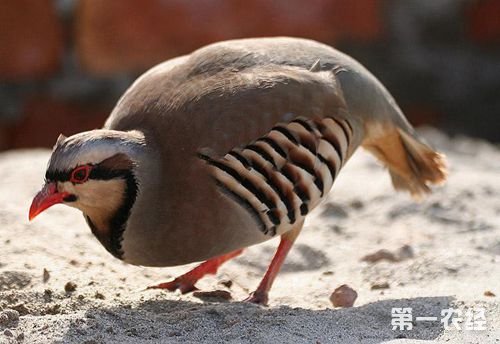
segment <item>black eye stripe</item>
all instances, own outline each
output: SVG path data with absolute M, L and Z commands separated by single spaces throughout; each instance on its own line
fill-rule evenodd
M 109 180 L 117 178 L 125 178 L 130 171 L 122 169 L 117 170 L 113 170 L 101 167 L 97 165 L 92 168 L 89 175 L 89 179 L 98 180 Z M 61 171 L 57 170 L 55 171 L 47 171 L 45 177 L 46 181 L 51 182 L 65 182 L 70 181 L 71 177 L 72 170 L 68 171 Z
M 47 171 L 45 177 L 46 181 L 51 182 L 57 181 L 62 182 L 66 182 L 70 180 L 71 175 L 71 171 L 61 171 L 58 170 L 54 171 Z
M 117 178 L 125 178 L 130 172 L 129 170 L 125 170 L 121 169 L 117 170 L 113 170 L 97 166 L 91 170 L 89 177 L 89 179 L 100 180 L 109 180 Z

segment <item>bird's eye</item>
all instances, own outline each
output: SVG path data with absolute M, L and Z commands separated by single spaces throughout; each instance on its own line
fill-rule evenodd
M 85 166 L 80 166 L 76 168 L 72 171 L 70 181 L 73 183 L 83 183 L 87 181 L 89 177 L 91 166 L 87 165 L 83 165 Z

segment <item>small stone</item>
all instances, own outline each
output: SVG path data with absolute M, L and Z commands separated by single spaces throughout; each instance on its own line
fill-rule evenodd
M 225 290 L 215 290 L 213 291 L 197 291 L 193 292 L 193 296 L 202 299 L 219 299 L 228 300 L 232 299 L 231 293 Z
M 17 339 L 19 341 L 23 341 L 25 337 L 25 336 L 23 332 L 22 332 L 18 334 Z
M 388 282 L 378 282 L 371 285 L 371 289 L 374 290 L 386 289 L 390 288 L 390 286 Z
M 101 293 L 97 291 L 94 296 L 97 300 L 98 299 L 104 300 L 105 298 L 105 296 Z
M 330 301 L 331 301 L 334 307 L 342 307 L 344 308 L 353 306 L 356 299 L 358 295 L 356 291 L 350 287 L 348 285 L 344 284 L 334 290 L 330 297 Z
M 77 284 L 71 281 L 70 281 L 66 283 L 64 288 L 66 292 L 74 292 L 76 290 L 77 286 Z
M 221 280 L 219 283 L 224 286 L 228 288 L 231 288 L 232 284 L 233 286 L 233 281 L 231 280 Z
M 365 262 L 372 263 L 378 262 L 382 260 L 386 260 L 392 262 L 397 262 L 398 260 L 394 253 L 390 252 L 391 251 L 384 249 L 380 249 L 382 250 L 379 250 L 374 253 L 366 255 L 360 259 Z
M 9 337 L 13 337 L 13 334 L 11 330 L 7 329 L 5 329 L 3 333 L 4 333 L 5 336 Z
M 350 205 L 353 209 L 358 210 L 362 209 L 364 207 L 364 203 L 362 201 L 358 200 L 353 200 L 350 204 Z
M 492 292 L 493 291 L 488 290 L 484 292 L 484 296 L 490 297 L 494 297 L 497 295 Z
M 404 260 L 409 259 L 414 257 L 414 252 L 413 248 L 409 245 L 404 245 L 398 249 L 395 253 L 388 250 L 384 249 L 379 250 L 374 253 L 366 255 L 360 260 L 370 263 L 375 263 L 384 260 L 391 262 L 399 262 Z
M 50 279 L 50 275 L 49 271 L 45 268 L 43 270 L 43 282 L 45 283 Z

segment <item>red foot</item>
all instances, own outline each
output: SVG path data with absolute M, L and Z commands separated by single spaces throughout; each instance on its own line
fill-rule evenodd
M 208 260 L 186 273 L 169 282 L 147 287 L 147 289 L 166 289 L 170 291 L 174 291 L 178 289 L 184 294 L 196 290 L 195 283 L 207 274 L 215 274 L 220 266 L 225 262 L 241 254 L 243 250 L 241 249 Z
M 155 285 L 146 287 L 148 288 L 146 289 L 166 289 L 170 291 L 180 290 L 182 294 L 184 294 L 188 293 L 197 289 L 192 281 L 189 281 L 185 279 L 183 279 L 184 275 L 181 276 L 169 282 L 162 283 Z
M 266 306 L 267 306 L 268 302 L 268 293 L 256 291 L 254 292 L 253 292 L 243 301 Z
M 257 289 L 249 295 L 249 297 L 244 301 L 267 306 L 268 301 L 268 293 L 283 263 L 295 240 L 302 227 L 296 227 L 298 228 L 281 236 L 281 240 L 277 250 L 266 272 Z

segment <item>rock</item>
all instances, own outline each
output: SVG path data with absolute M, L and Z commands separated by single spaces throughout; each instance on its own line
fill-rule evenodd
M 193 296 L 202 299 L 219 299 L 228 300 L 232 299 L 231 293 L 227 291 L 223 290 L 215 290 L 213 291 L 197 291 L 193 292 Z
M 375 263 L 384 260 L 391 262 L 399 262 L 404 260 L 409 259 L 414 257 L 414 253 L 413 248 L 409 245 L 404 245 L 395 251 L 397 252 L 392 252 L 386 249 L 379 250 L 374 253 L 366 255 L 360 260 L 370 263 Z
M 484 292 L 484 296 L 493 297 L 494 297 L 497 295 L 492 292 L 493 291 L 488 290 Z
M 97 291 L 96 292 L 94 296 L 97 300 L 98 299 L 104 300 L 105 298 L 105 296 L 101 293 Z
M 378 282 L 374 283 L 371 285 L 371 289 L 374 290 L 386 289 L 390 288 L 390 286 L 388 282 L 384 281 L 385 282 Z
M 231 287 L 233 284 L 232 280 L 222 280 L 218 283 L 228 288 L 232 288 Z
M 330 297 L 330 300 L 334 307 L 342 307 L 344 308 L 353 306 L 356 299 L 358 295 L 357 292 L 350 287 L 348 285 L 344 284 L 334 290 Z
M 369 254 L 360 259 L 365 262 L 372 263 L 378 262 L 382 260 L 386 260 L 392 262 L 397 262 L 398 260 L 395 254 L 386 249 L 382 249 L 375 252 L 376 253 Z
M 77 286 L 77 284 L 71 281 L 70 281 L 66 283 L 64 288 L 66 292 L 74 292 L 76 290 Z
M 43 282 L 45 283 L 50 279 L 50 275 L 49 271 L 45 268 L 43 270 Z

